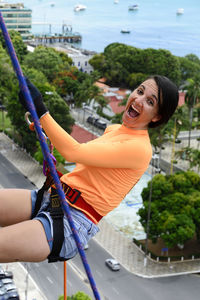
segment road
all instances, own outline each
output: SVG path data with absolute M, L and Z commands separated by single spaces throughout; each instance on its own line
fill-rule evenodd
M 196 275 L 178 276 L 156 279 L 143 279 L 132 274 L 122 267 L 120 271 L 114 273 L 105 266 L 105 259 L 111 256 L 103 249 L 103 248 L 94 241 L 90 241 L 89 248 L 86 253 L 95 280 L 99 291 L 103 300 L 156 300 L 160 299 L 165 300 L 171 299 L 172 300 L 195 300 L 199 298 L 200 288 L 200 276 Z M 63 294 L 63 263 L 56 263 L 48 264 L 46 261 L 42 263 L 25 264 L 26 268 L 28 266 L 29 273 L 33 278 L 49 300 L 56 300 L 59 295 Z M 78 255 L 72 260 L 67 263 L 67 290 L 69 295 L 76 293 L 79 289 L 85 292 L 93 298 L 92 293 L 80 260 L 79 255 Z M 5 187 L 9 188 L 13 187 L 20 188 L 35 188 L 5 157 L 0 154 L 0 187 Z

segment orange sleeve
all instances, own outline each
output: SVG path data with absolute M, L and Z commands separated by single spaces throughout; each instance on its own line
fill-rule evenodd
M 68 161 L 76 163 L 79 163 L 90 166 L 106 168 L 122 168 L 141 169 L 145 163 L 149 162 L 151 153 L 149 153 L 149 147 L 144 147 L 144 143 L 138 143 L 138 139 L 131 139 L 123 141 L 110 141 L 109 138 L 106 140 L 97 139 L 86 143 L 81 144 L 74 140 L 48 113 L 40 119 L 41 124 L 47 135 L 52 143 L 64 158 Z

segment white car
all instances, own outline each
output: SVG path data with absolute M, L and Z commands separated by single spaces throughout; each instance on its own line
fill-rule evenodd
M 119 261 L 118 263 L 115 259 L 111 258 L 107 258 L 109 259 L 106 259 L 105 263 L 111 270 L 116 271 L 120 270 L 120 266 Z

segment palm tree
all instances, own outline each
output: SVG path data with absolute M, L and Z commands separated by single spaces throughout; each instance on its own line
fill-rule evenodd
M 185 87 L 187 90 L 185 98 L 185 103 L 187 104 L 189 111 L 189 130 L 188 143 L 188 147 L 190 147 L 191 132 L 192 128 L 193 114 L 193 109 L 196 103 L 197 99 L 199 99 L 200 97 L 200 75 L 197 75 L 193 78 L 191 78 L 187 80 L 187 85 L 186 83 Z
M 100 116 L 101 115 L 103 114 L 103 110 L 106 106 L 107 108 L 108 103 L 109 103 L 108 99 L 106 99 L 103 95 L 99 94 L 101 95 L 97 95 L 94 100 L 95 100 L 95 101 L 97 104 L 96 109 L 97 107 L 97 112 Z

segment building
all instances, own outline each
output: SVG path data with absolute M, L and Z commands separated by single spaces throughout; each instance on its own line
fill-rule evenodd
M 25 8 L 23 3 L 16 3 L 12 4 L 10 3 L 4 2 L 0 0 L 0 7 L 6 26 L 8 30 L 14 30 L 18 31 L 21 35 L 23 40 L 25 41 L 29 40 L 31 36 L 32 22 L 32 10 L 27 8 Z
M 94 56 L 94 53 L 86 52 L 86 51 L 75 48 L 69 45 L 62 45 L 64 46 L 59 46 L 55 47 L 58 51 L 62 51 L 66 53 L 72 60 L 74 66 L 75 66 L 81 71 L 89 74 L 93 71 L 93 67 L 89 64 L 89 60 Z
M 73 65 L 74 67 L 75 65 L 78 69 L 79 70 L 85 73 L 89 74 L 93 71 L 93 67 L 89 64 L 89 60 L 93 57 L 95 53 L 93 52 L 86 51 L 79 49 L 76 48 L 68 44 L 69 45 L 65 45 L 55 44 L 57 45 L 52 45 L 49 47 L 53 47 L 58 51 L 60 51 L 65 53 L 72 59 Z

